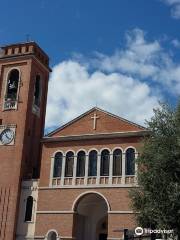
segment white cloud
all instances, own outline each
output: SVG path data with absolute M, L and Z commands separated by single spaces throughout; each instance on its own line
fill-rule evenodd
M 95 57 L 87 58 L 77 53 L 74 58 L 60 63 L 53 67 L 53 71 L 50 78 L 48 100 L 46 122 L 46 128 L 56 127 L 72 119 L 83 112 L 88 110 L 96 105 L 104 109 L 138 123 L 143 124 L 145 119 L 149 119 L 152 115 L 152 109 L 158 105 L 158 101 L 163 99 L 164 91 L 179 95 L 180 89 L 180 64 L 173 62 L 173 56 L 164 50 L 160 41 L 156 40 L 152 41 L 148 41 L 144 32 L 138 28 L 126 34 L 126 46 L 122 49 L 116 50 L 114 54 L 110 56 L 100 53 L 96 53 Z
M 146 34 L 140 29 L 134 29 L 134 30 L 126 34 L 127 44 L 124 49 L 117 50 L 112 56 L 108 56 L 100 53 L 96 53 L 96 58 L 92 60 L 92 65 L 96 65 L 100 69 L 103 71 L 112 72 L 120 72 L 124 74 L 130 75 L 144 81 L 149 81 L 149 79 L 154 82 L 162 85 L 168 91 L 179 95 L 180 89 L 180 78 L 176 72 L 179 72 L 180 64 L 176 64 L 173 60 L 171 54 L 165 51 L 161 45 L 160 41 L 156 40 L 150 42 L 146 40 Z M 179 43 L 177 39 L 172 42 L 177 47 Z
M 108 56 L 101 54 L 97 54 L 97 58 L 99 58 L 99 62 L 95 59 L 96 64 L 99 63 L 99 66 L 102 70 L 112 71 L 116 71 L 118 70 L 123 72 L 127 72 L 133 74 L 137 74 L 143 78 L 146 77 L 150 77 L 156 73 L 158 69 L 154 63 L 157 59 L 158 54 L 160 53 L 161 49 L 160 45 L 158 41 L 150 42 L 151 43 L 146 42 L 145 37 L 145 35 L 143 31 L 139 29 L 134 29 L 133 31 L 126 34 L 127 44 L 126 48 L 122 50 L 117 50 L 112 56 Z
M 176 19 L 180 19 L 180 0 L 161 0 L 171 7 L 171 16 Z
M 172 42 L 171 42 L 174 47 L 179 48 L 180 48 L 180 41 L 177 39 L 173 39 Z
M 152 95 L 150 87 L 146 84 L 141 82 L 136 79 L 124 75 L 119 73 L 104 74 L 102 71 L 96 71 L 91 74 L 88 73 L 88 69 L 79 63 L 69 60 L 61 63 L 54 67 L 50 80 L 46 122 L 46 128 L 57 126 L 70 120 L 82 113 L 97 105 L 111 112 L 141 124 L 143 124 L 145 118 L 149 118 L 152 114 L 152 108 L 158 105 L 158 96 Z
M 167 4 L 171 5 L 180 3 L 180 0 L 164 0 Z

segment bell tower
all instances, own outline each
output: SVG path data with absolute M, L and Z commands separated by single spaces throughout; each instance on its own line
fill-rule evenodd
M 17 215 L 20 193 L 20 185 L 22 180 L 40 177 L 39 176 L 40 164 L 40 140 L 43 135 L 44 127 L 46 106 L 48 83 L 50 69 L 49 66 L 49 59 L 46 53 L 34 42 L 28 42 L 5 46 L 0 48 L 0 239 L 5 240 L 11 240 L 15 239 L 15 232 L 17 221 Z

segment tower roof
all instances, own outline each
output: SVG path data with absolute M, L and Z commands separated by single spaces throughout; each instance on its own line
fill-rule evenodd
M 23 56 L 33 55 L 34 56 L 44 65 L 49 68 L 49 58 L 47 54 L 42 49 L 35 41 L 30 41 L 26 42 L 22 42 L 5 45 L 0 47 L 1 49 L 0 56 L 0 60 L 3 59 L 13 58 Z

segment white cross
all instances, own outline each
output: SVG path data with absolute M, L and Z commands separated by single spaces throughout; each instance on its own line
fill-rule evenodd
M 95 112 L 93 117 L 90 118 L 93 119 L 93 128 L 95 131 L 96 127 L 97 119 L 99 119 L 99 118 L 96 114 Z

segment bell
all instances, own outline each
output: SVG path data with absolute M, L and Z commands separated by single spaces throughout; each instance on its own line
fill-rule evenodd
M 17 88 L 15 84 L 15 81 L 11 83 L 9 83 L 9 89 L 12 90 L 16 89 Z

